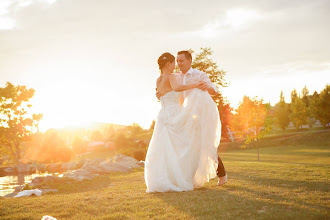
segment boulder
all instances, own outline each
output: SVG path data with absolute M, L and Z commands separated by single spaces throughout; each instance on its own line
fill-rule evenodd
M 94 159 L 91 161 L 97 164 L 101 164 L 99 163 L 106 161 L 106 158 L 95 158 L 97 159 Z
M 22 191 L 22 190 L 24 187 L 24 185 L 19 185 L 21 186 L 17 186 L 15 189 L 14 193 L 18 193 L 18 192 Z
M 96 175 L 84 169 L 79 169 L 71 172 L 65 173 L 64 172 L 63 177 L 66 177 L 77 181 L 81 181 L 85 179 L 91 179 Z
M 48 182 L 54 182 L 62 179 L 60 178 L 62 177 L 60 177 L 53 175 L 47 175 L 49 176 L 45 176 L 45 181 Z
M 130 172 L 132 171 L 131 167 L 123 165 L 123 164 L 108 162 L 103 162 L 98 165 L 101 169 L 102 169 L 104 173 L 119 172 Z
M 41 172 L 45 172 L 47 168 L 45 164 L 38 164 L 37 166 L 36 164 L 36 169 Z
M 15 172 L 15 168 L 13 167 L 6 167 L 2 169 L 4 171 L 2 172 L 9 173 L 14 173 Z
M 139 168 L 140 166 L 140 162 L 134 158 L 126 156 L 127 155 L 118 154 L 113 158 L 115 162 L 116 163 L 117 163 L 121 164 L 125 166 L 129 166 L 131 168 Z
M 72 170 L 76 169 L 76 163 L 72 162 L 65 162 L 61 164 L 61 169 L 64 170 Z
M 30 172 L 30 165 L 21 163 L 17 165 L 16 168 L 18 173 L 26 173 Z
M 41 176 L 37 177 L 35 177 L 31 182 L 32 184 L 37 185 L 38 185 L 43 182 L 46 178 L 47 177 Z
M 31 166 L 30 164 L 30 171 L 31 173 L 35 173 L 37 169 L 37 166 L 32 164 Z
M 83 159 L 79 160 L 80 161 L 76 164 L 76 168 L 80 168 L 84 165 L 87 160 L 88 159 Z
M 99 168 L 99 164 L 98 161 L 86 161 L 86 163 L 80 168 L 83 169 L 91 173 L 102 174 L 105 172 L 103 170 L 100 166 Z
M 19 194 L 17 192 L 13 192 L 13 193 L 8 194 L 3 197 L 6 198 L 17 196 L 15 195 Z
M 60 163 L 51 163 L 47 165 L 47 170 L 51 172 L 58 172 L 62 171 L 62 167 Z

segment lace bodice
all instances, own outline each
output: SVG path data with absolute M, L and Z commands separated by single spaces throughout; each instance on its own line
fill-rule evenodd
M 180 93 L 181 92 L 176 92 L 173 90 L 172 90 L 160 98 L 161 105 L 162 107 L 159 113 L 158 118 L 158 119 L 163 121 L 164 124 L 170 123 L 175 116 L 178 115 L 181 110 L 181 106 L 179 101 Z
M 180 92 L 176 92 L 173 90 L 167 93 L 163 96 L 160 99 L 162 108 L 171 107 L 169 106 L 176 105 L 180 105 L 179 100 Z

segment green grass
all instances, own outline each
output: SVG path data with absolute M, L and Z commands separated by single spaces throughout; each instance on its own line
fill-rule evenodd
M 328 212 L 330 205 L 329 181 L 330 173 L 330 148 L 329 141 L 330 135 L 304 137 L 305 143 L 298 138 L 289 145 L 276 143 L 260 149 L 260 157 L 261 161 L 257 161 L 256 149 L 246 149 L 220 153 L 228 174 L 228 183 L 221 187 L 216 186 L 217 179 L 213 179 L 202 188 L 188 192 L 175 192 L 147 194 L 143 174 L 143 168 L 138 169 L 131 173 L 121 173 L 97 176 L 92 180 L 87 180 L 77 183 L 73 182 L 65 184 L 59 183 L 52 185 L 60 191 L 39 197 L 7 198 L 0 199 L 0 219 L 40 219 L 44 215 L 50 215 L 60 219 L 177 219 L 330 219 Z

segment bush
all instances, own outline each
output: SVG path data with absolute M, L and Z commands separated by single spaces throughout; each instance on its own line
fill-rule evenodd
M 144 161 L 146 156 L 146 152 L 141 150 L 137 150 L 139 151 L 136 151 L 133 153 L 133 157 L 139 161 L 142 161 L 140 160 Z

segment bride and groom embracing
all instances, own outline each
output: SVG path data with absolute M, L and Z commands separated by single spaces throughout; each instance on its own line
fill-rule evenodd
M 217 153 L 217 149 L 219 145 L 221 136 L 221 125 L 219 113 L 216 105 L 210 95 L 217 94 L 217 89 L 211 82 L 208 76 L 204 72 L 191 68 L 192 58 L 191 53 L 187 51 L 180 51 L 177 55 L 177 62 L 181 72 L 174 74 L 175 64 L 175 57 L 169 53 L 164 53 L 159 57 L 158 62 L 161 74 L 157 81 L 157 96 L 160 100 L 161 104 L 161 108 L 156 121 L 153 134 L 150 142 L 145 161 L 145 171 L 144 175 L 147 188 L 146 192 L 188 191 L 201 187 L 212 178 L 217 175 L 219 178 L 218 186 L 227 182 L 227 176 L 221 160 Z

